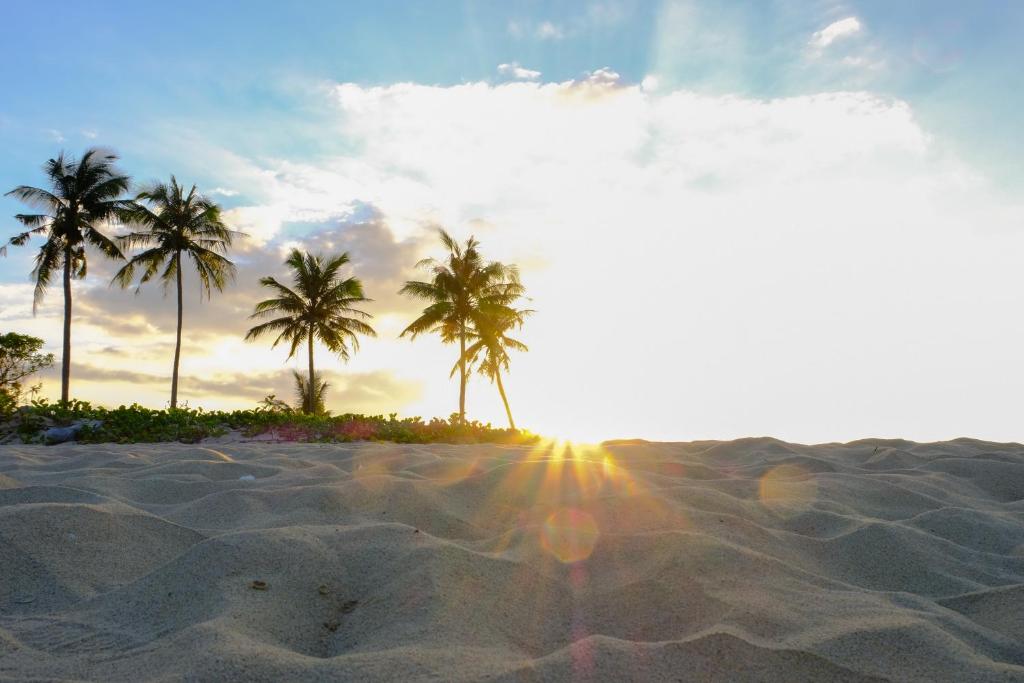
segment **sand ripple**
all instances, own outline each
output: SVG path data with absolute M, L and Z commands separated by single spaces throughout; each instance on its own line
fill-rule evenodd
M 964 440 L 929 445 L 889 439 L 802 447 L 770 439 L 672 444 L 622 442 L 596 448 L 550 443 L 537 447 L 357 444 L 258 444 L 0 447 L 0 679 L 133 680 L 236 680 L 763 681 L 1024 681 L 1024 446 Z

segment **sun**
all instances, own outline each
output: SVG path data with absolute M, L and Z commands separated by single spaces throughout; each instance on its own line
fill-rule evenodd
M 549 431 L 543 429 L 538 432 L 543 436 L 545 443 L 549 444 L 553 443 L 579 446 L 583 448 L 596 448 L 609 437 L 600 428 L 589 425 L 581 424 L 579 425 L 560 425 L 558 429 Z

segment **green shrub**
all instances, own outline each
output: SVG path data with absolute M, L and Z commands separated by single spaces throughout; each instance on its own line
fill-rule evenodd
M 13 415 L 17 409 L 18 399 L 17 393 L 0 387 L 0 419 L 7 419 Z
M 76 439 L 84 443 L 196 442 L 236 430 L 250 438 L 264 436 L 276 440 L 310 442 L 387 441 L 402 443 L 533 443 L 538 437 L 527 432 L 493 427 L 474 421 L 462 425 L 454 414 L 449 420 L 435 418 L 425 423 L 420 417 L 400 418 L 394 413 L 387 416 L 352 414 L 334 416 L 305 414 L 263 407 L 251 410 L 218 411 L 184 408 L 154 410 L 134 404 L 115 408 L 97 407 L 82 401 L 72 401 L 66 406 L 39 399 L 18 412 L 13 428 L 25 442 L 41 442 L 46 427 L 85 423 Z
M 54 360 L 53 354 L 40 353 L 44 342 L 40 338 L 11 332 L 0 335 L 0 418 L 6 419 L 12 416 L 20 402 L 23 388 L 22 381 L 29 376 L 52 365 Z M 29 390 L 36 391 L 38 386 Z

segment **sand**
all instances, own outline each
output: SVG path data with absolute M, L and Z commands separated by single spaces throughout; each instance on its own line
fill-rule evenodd
M 0 447 L 0 680 L 61 680 L 646 681 L 1024 681 L 1024 446 L 964 440 L 929 444 L 876 440 L 803 447 L 767 438 L 729 442 L 621 443 L 599 448 L 248 443 Z

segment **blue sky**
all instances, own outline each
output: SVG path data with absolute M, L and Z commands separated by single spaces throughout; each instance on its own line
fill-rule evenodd
M 475 232 L 501 257 L 520 261 L 540 312 L 528 332 L 535 350 L 518 362 L 509 386 L 523 401 L 526 425 L 556 414 L 579 435 L 601 423 L 614 436 L 733 436 L 767 432 L 798 439 L 891 434 L 1008 436 L 1001 400 L 1024 375 L 1010 367 L 1018 344 L 1008 331 L 980 368 L 974 357 L 998 311 L 1020 310 L 1015 275 L 993 269 L 1019 247 L 1024 144 L 1019 125 L 1024 96 L 1024 4 L 1012 2 L 725 2 L 595 0 L 558 3 L 182 2 L 169 6 L 122 2 L 10 4 L 0 27 L 0 189 L 40 182 L 39 165 L 62 148 L 74 154 L 95 144 L 117 149 L 126 171 L 141 181 L 176 174 L 216 197 L 253 239 L 239 249 L 239 291 L 189 312 L 198 352 L 213 346 L 209 361 L 183 365 L 199 403 L 211 404 L 216 386 L 235 386 L 231 405 L 248 405 L 268 387 L 287 392 L 277 375 L 249 383 L 240 370 L 210 385 L 208 376 L 233 358 L 279 371 L 283 355 L 237 346 L 260 276 L 276 267 L 287 244 L 345 246 L 375 291 L 381 328 L 392 338 L 413 310 L 393 294 L 418 257 L 432 252 L 429 226 L 441 221 L 461 237 Z M 86 397 L 104 401 L 130 384 L 149 387 L 142 401 L 160 405 L 168 320 L 158 291 L 132 297 L 106 288 L 107 265 L 96 263 L 81 295 L 79 386 Z M 389 409 L 446 415 L 452 386 L 422 368 L 449 362 L 447 349 L 391 340 L 370 343 L 351 364 L 334 368 L 360 409 Z M 627 254 L 636 261 L 615 266 L 650 289 L 673 288 L 673 324 L 657 320 L 643 342 L 607 335 L 585 354 L 569 346 L 566 326 L 589 324 L 574 296 L 601 270 L 588 262 Z M 55 347 L 57 291 L 36 319 L 22 307 L 32 250 L 20 248 L 0 263 L 0 323 L 36 331 Z M 984 419 L 950 421 L 962 406 L 936 404 L 950 381 L 964 397 L 988 392 L 994 407 Z M 915 384 L 922 406 L 908 415 L 894 393 L 879 407 L 876 388 L 890 381 Z M 667 384 L 690 386 L 684 427 L 666 428 Z M 132 332 L 146 339 L 131 377 L 114 351 Z M 834 390 L 845 397 L 828 413 L 818 376 L 842 357 Z M 884 345 L 870 329 L 905 325 L 906 344 Z M 479 415 L 500 421 L 502 412 L 481 379 Z M 975 331 L 937 332 L 956 315 L 974 317 Z M 650 400 L 618 401 L 635 380 Z M 561 403 L 542 387 L 554 376 L 565 386 Z M 0 218 L 22 210 L 11 198 L 0 198 Z M 687 267 L 668 260 L 669 247 L 681 249 Z M 615 354 L 642 360 L 603 368 Z M 644 322 L 665 315 L 641 306 Z M 765 366 L 742 363 L 767 353 Z
M 61 146 L 74 150 L 96 142 L 128 152 L 136 139 L 154 135 L 153 127 L 173 121 L 234 137 L 239 148 L 315 156 L 324 140 L 289 134 L 289 122 L 299 116 L 316 117 L 316 111 L 295 112 L 295 88 L 322 79 L 371 85 L 408 81 L 444 85 L 497 78 L 496 64 L 516 62 L 541 72 L 544 80 L 567 80 L 606 65 L 633 83 L 655 70 L 680 87 L 767 97 L 861 87 L 909 101 L 924 124 L 1014 188 L 1024 176 L 1024 135 L 1019 134 L 1019 114 L 1024 104 L 1024 3 L 993 1 L 978 2 L 934 1 L 686 3 L 684 26 L 665 24 L 668 2 L 473 2 L 283 3 L 258 0 L 246 3 L 185 1 L 169 6 L 132 2 L 10 4 L 0 31 L 4 68 L 0 73 L 0 145 L 0 187 L 30 180 L 32 171 Z M 869 46 L 868 58 L 886 62 L 878 72 L 810 67 L 805 60 L 807 35 L 844 16 L 856 16 L 864 26 L 858 47 Z M 127 163 L 139 177 L 166 173 L 163 163 L 147 154 L 133 154 Z M 7 199 L 0 201 L 0 216 L 18 208 Z

